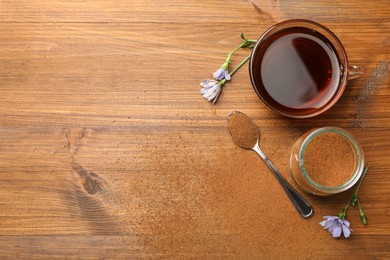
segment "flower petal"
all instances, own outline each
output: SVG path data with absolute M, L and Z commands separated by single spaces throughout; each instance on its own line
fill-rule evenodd
M 217 80 L 221 80 L 224 79 L 225 75 L 225 71 L 222 67 L 220 68 L 216 71 L 213 73 L 213 77 Z
M 213 101 L 213 104 L 215 104 L 218 99 L 220 94 L 221 94 L 221 90 L 215 97 Z
M 332 231 L 332 235 L 334 238 L 342 236 L 341 235 L 342 230 L 341 225 L 335 225 Z
M 221 90 L 221 86 L 219 84 L 215 84 L 210 88 L 203 88 L 201 91 L 204 97 L 205 98 L 209 101 L 213 100 L 214 98 L 218 96 Z
M 328 222 L 326 221 L 328 220 L 324 220 L 319 223 L 323 228 L 326 224 Z
M 226 69 L 225 74 L 225 76 L 224 76 L 226 80 L 229 80 L 227 81 L 231 80 L 231 77 L 228 71 Z
M 207 79 L 203 81 L 199 84 L 204 88 L 211 88 L 213 85 L 218 84 L 218 81 L 214 80 Z
M 327 220 L 324 227 L 326 229 L 330 229 L 334 226 L 337 226 L 338 225 L 337 221 L 333 220 Z
M 328 227 L 328 231 L 331 233 L 333 233 L 333 231 L 339 227 L 340 227 L 340 224 L 336 222 L 332 222 L 334 223 L 332 225 Z
M 350 222 L 346 220 L 343 220 L 343 224 L 345 224 L 348 228 L 350 226 Z
M 343 224 L 342 227 L 343 233 L 345 238 L 348 238 L 350 236 L 351 232 L 351 231 L 348 226 L 347 226 Z

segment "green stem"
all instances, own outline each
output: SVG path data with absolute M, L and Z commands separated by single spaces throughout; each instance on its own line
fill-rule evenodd
M 240 45 L 233 50 L 233 51 L 228 54 L 226 60 L 224 61 L 229 62 L 230 62 L 231 56 L 235 54 L 238 50 L 244 47 L 248 46 L 248 42 L 252 42 L 252 40 L 244 40 L 244 41 L 240 43 Z
M 366 175 L 369 168 L 369 166 L 367 165 L 364 170 L 357 186 L 354 193 L 354 196 L 357 196 L 358 191 L 362 183 L 362 182 Z
M 245 38 L 243 31 L 240 36 L 243 41 L 252 43 L 256 43 L 257 41 L 258 40 L 254 40 Z
M 357 199 L 357 203 L 359 210 L 360 216 L 362 223 L 366 225 L 367 224 L 367 220 L 365 216 L 365 214 L 362 209 L 359 199 Z
M 338 216 L 342 219 L 344 220 L 346 217 L 346 212 L 352 200 L 352 198 L 351 198 L 342 210 Z
M 236 68 L 234 68 L 230 74 L 231 78 L 246 62 L 250 59 L 251 55 L 252 54 L 248 55 L 239 65 L 238 64 Z
M 220 80 L 218 84 L 221 86 L 224 86 L 227 81 L 226 78 L 221 80 Z
M 245 45 L 242 43 L 231 52 L 227 55 L 227 57 L 226 61 L 230 61 L 231 56 L 241 48 Z
M 364 212 L 362 210 L 359 199 L 357 194 L 359 189 L 366 174 L 369 168 L 369 166 L 367 165 L 364 170 L 357 186 L 354 192 L 348 202 L 342 210 L 339 215 L 339 216 L 341 219 L 345 219 L 346 217 L 346 212 L 348 208 L 350 205 L 351 203 L 354 207 L 356 202 L 357 203 L 360 211 L 360 216 L 363 223 L 366 223 Z

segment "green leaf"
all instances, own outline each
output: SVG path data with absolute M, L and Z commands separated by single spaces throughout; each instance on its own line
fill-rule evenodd
M 240 36 L 242 40 L 243 39 L 245 41 L 246 41 L 246 37 L 245 39 L 244 34 L 243 31 Z

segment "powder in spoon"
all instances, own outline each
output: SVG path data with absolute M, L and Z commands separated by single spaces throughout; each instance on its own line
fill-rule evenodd
M 307 172 L 313 181 L 323 186 L 332 187 L 340 186 L 349 180 L 354 171 L 356 162 L 355 155 L 352 147 L 348 141 L 344 137 L 339 134 L 333 133 L 324 133 L 313 138 L 308 145 L 304 155 L 304 164 Z
M 243 113 L 235 111 L 230 114 L 228 118 L 229 128 L 231 135 L 236 144 L 243 148 L 249 149 L 254 147 L 258 139 L 258 129 L 254 122 L 248 116 Z

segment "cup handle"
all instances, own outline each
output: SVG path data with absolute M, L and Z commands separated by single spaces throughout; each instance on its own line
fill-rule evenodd
M 362 67 L 356 66 L 349 66 L 348 71 L 348 79 L 354 79 L 359 77 L 363 75 L 364 73 L 364 69 Z

